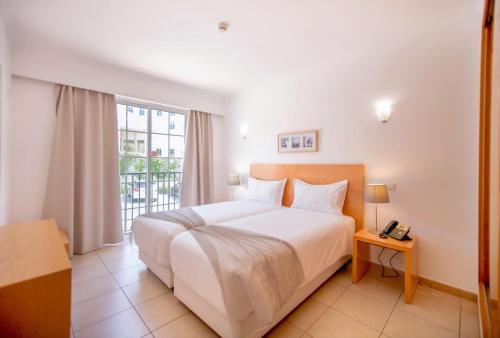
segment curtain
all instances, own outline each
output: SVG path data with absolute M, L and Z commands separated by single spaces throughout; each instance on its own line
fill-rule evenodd
M 211 114 L 205 112 L 195 111 L 190 111 L 188 121 L 187 136 L 181 188 L 181 207 L 186 207 L 208 203 L 211 201 L 213 188 L 213 148 L 212 125 Z
M 59 92 L 56 109 L 56 128 L 53 143 L 49 176 L 44 205 L 44 217 L 55 219 L 59 227 L 66 230 L 70 243 L 70 252 L 82 254 L 99 248 L 108 243 L 117 243 L 123 241 L 123 235 L 121 223 L 121 210 L 118 156 L 118 141 L 116 99 L 113 95 L 67 86 L 58 86 Z

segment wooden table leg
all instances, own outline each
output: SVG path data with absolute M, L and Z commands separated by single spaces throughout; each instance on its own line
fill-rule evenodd
M 355 237 L 353 240 L 353 258 L 352 275 L 352 279 L 353 283 L 357 283 L 366 273 L 370 268 L 371 265 L 369 257 L 369 244 L 358 240 Z
M 417 260 L 418 254 L 416 242 L 412 250 L 405 251 L 405 288 L 404 292 L 405 302 L 409 304 L 412 300 L 417 286 L 418 278 L 418 262 Z

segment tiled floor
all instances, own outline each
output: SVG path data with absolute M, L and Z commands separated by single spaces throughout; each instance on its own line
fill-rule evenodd
M 352 285 L 349 265 L 338 272 L 269 333 L 268 337 L 360 338 L 367 337 L 416 337 L 442 338 L 453 337 L 479 337 L 478 319 L 476 303 L 442 292 L 419 286 L 412 305 L 404 304 L 403 297 L 403 279 L 382 279 L 376 270 L 372 270 L 356 285 Z M 110 338 L 143 337 L 170 337 L 175 338 L 216 337 L 216 334 L 174 297 L 172 292 L 159 279 L 154 276 L 138 258 L 137 247 L 130 242 L 116 246 L 110 246 L 83 256 L 75 255 L 72 261 L 73 267 L 72 328 L 74 337 Z

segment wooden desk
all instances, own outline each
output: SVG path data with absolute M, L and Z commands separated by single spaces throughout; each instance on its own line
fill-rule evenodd
M 67 236 L 65 230 L 61 229 L 59 229 L 59 232 L 65 249 L 68 255 L 69 255 L 69 241 Z
M 406 303 L 411 303 L 418 281 L 418 261 L 417 240 L 415 236 L 411 241 L 399 241 L 391 238 L 383 239 L 363 228 L 355 234 L 353 240 L 353 256 L 352 279 L 353 283 L 357 283 L 366 273 L 370 268 L 371 265 L 369 257 L 369 245 L 371 244 L 400 251 L 405 254 L 405 286 L 404 295 Z
M 54 220 L 45 220 L 28 223 L 0 226 L 0 337 L 70 337 L 71 284 L 71 266 L 64 245 L 63 240 Z

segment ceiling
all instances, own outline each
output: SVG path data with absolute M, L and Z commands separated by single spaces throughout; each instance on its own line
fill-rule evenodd
M 252 87 L 263 81 L 301 71 L 316 64 L 332 62 L 340 58 L 403 43 L 418 32 L 428 31 L 470 10 L 481 11 L 481 0 L 252 0 L 84 0 L 0 0 L 7 23 L 7 29 L 12 42 L 45 44 L 142 72 L 179 82 L 224 93 L 233 93 Z M 218 21 L 226 20 L 230 26 L 228 32 L 220 33 L 217 28 Z

